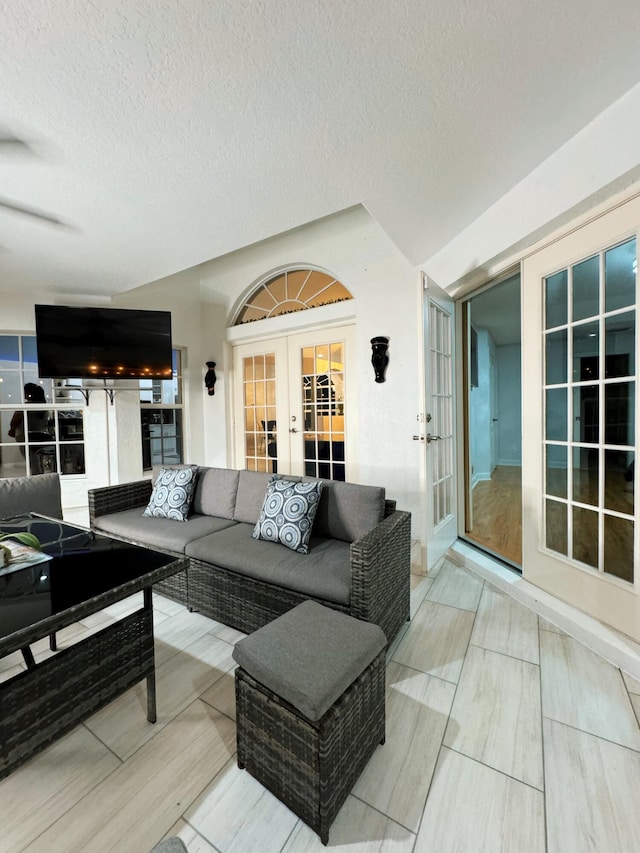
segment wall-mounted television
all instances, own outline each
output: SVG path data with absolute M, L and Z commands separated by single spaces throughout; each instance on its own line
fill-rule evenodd
M 103 379 L 172 378 L 172 362 L 171 313 L 166 311 L 48 305 L 35 305 L 36 338 L 39 378 L 94 378 Z

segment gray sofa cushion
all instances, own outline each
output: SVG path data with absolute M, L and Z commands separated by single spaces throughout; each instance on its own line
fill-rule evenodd
M 187 522 L 180 524 L 170 519 L 142 517 L 143 507 L 131 509 L 98 517 L 94 522 L 95 529 L 106 534 L 147 545 L 161 550 L 165 549 L 174 553 L 183 554 L 187 544 L 200 537 L 207 536 L 235 523 L 230 520 L 195 514 L 189 517 Z
M 350 560 L 349 545 L 345 542 L 312 537 L 308 554 L 303 555 L 275 543 L 252 539 L 253 525 L 246 523 L 239 523 L 214 534 L 191 542 L 185 549 L 186 555 L 258 579 L 311 596 L 346 605 L 350 599 Z
M 63 517 L 61 502 L 61 493 L 59 476 L 56 472 L 25 477 L 5 478 L 0 479 L 0 518 L 5 518 L 24 513 L 33 512 L 59 519 Z
M 240 472 L 237 470 L 216 468 L 200 467 L 192 509 L 195 514 L 209 515 L 227 519 L 233 519 Z
M 318 721 L 325 713 L 386 646 L 385 635 L 379 626 L 355 619 L 311 601 L 306 601 L 238 642 L 234 648 L 233 657 L 239 665 L 259 682 L 297 708 L 310 720 Z
M 233 517 L 235 521 L 255 524 L 262 507 L 268 485 L 272 473 L 242 470 L 239 473 L 239 480 Z M 300 480 L 300 477 L 289 477 L 293 480 Z
M 383 520 L 385 509 L 385 488 L 337 481 L 323 480 L 324 487 L 316 515 L 313 530 L 314 535 L 351 542 L 358 540 Z M 316 478 L 304 476 L 302 481 L 311 481 Z

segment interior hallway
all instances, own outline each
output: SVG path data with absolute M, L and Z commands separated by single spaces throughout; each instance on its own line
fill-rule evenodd
M 381 851 L 399 853 L 636 853 L 640 848 L 640 727 L 640 684 L 468 570 L 446 561 L 435 577 L 413 576 L 412 620 L 390 651 L 388 670 L 387 735 L 331 828 L 329 848 L 354 853 Z M 180 834 L 192 853 L 304 853 L 323 850 L 319 838 L 236 764 L 232 646 L 242 635 L 156 595 L 158 686 L 158 723 L 146 723 L 144 686 L 136 687 L 0 783 L 1 853 L 107 853 L 146 853 L 163 835 Z M 60 644 L 100 626 L 117 611 L 114 607 L 61 634 Z M 0 661 L 5 676 L 22 665 L 19 655 Z M 49 654 L 43 642 L 38 655 Z
M 487 547 L 497 554 L 520 566 L 522 562 L 522 479 L 521 468 L 517 466 L 498 466 L 492 471 L 491 479 L 479 481 L 471 491 L 473 526 L 464 533 L 467 538 Z

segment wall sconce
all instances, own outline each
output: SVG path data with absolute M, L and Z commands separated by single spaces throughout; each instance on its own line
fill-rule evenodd
M 385 372 L 389 361 L 389 357 L 387 351 L 389 338 L 385 336 L 377 336 L 371 339 L 372 351 L 372 355 L 371 362 L 374 369 L 376 382 L 381 383 L 385 381 Z
M 215 369 L 216 363 L 213 361 L 207 361 L 206 365 L 208 369 L 205 375 L 204 379 L 204 383 L 207 388 L 209 397 L 215 395 L 215 385 L 217 378 L 215 373 Z

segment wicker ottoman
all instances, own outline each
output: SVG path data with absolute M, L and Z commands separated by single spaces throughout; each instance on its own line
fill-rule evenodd
M 237 643 L 233 655 L 239 666 L 236 671 L 237 758 L 239 767 L 247 770 L 316 832 L 326 845 L 331 824 L 376 747 L 385 738 L 385 635 L 377 625 L 364 622 L 311 601 L 306 601 Z

